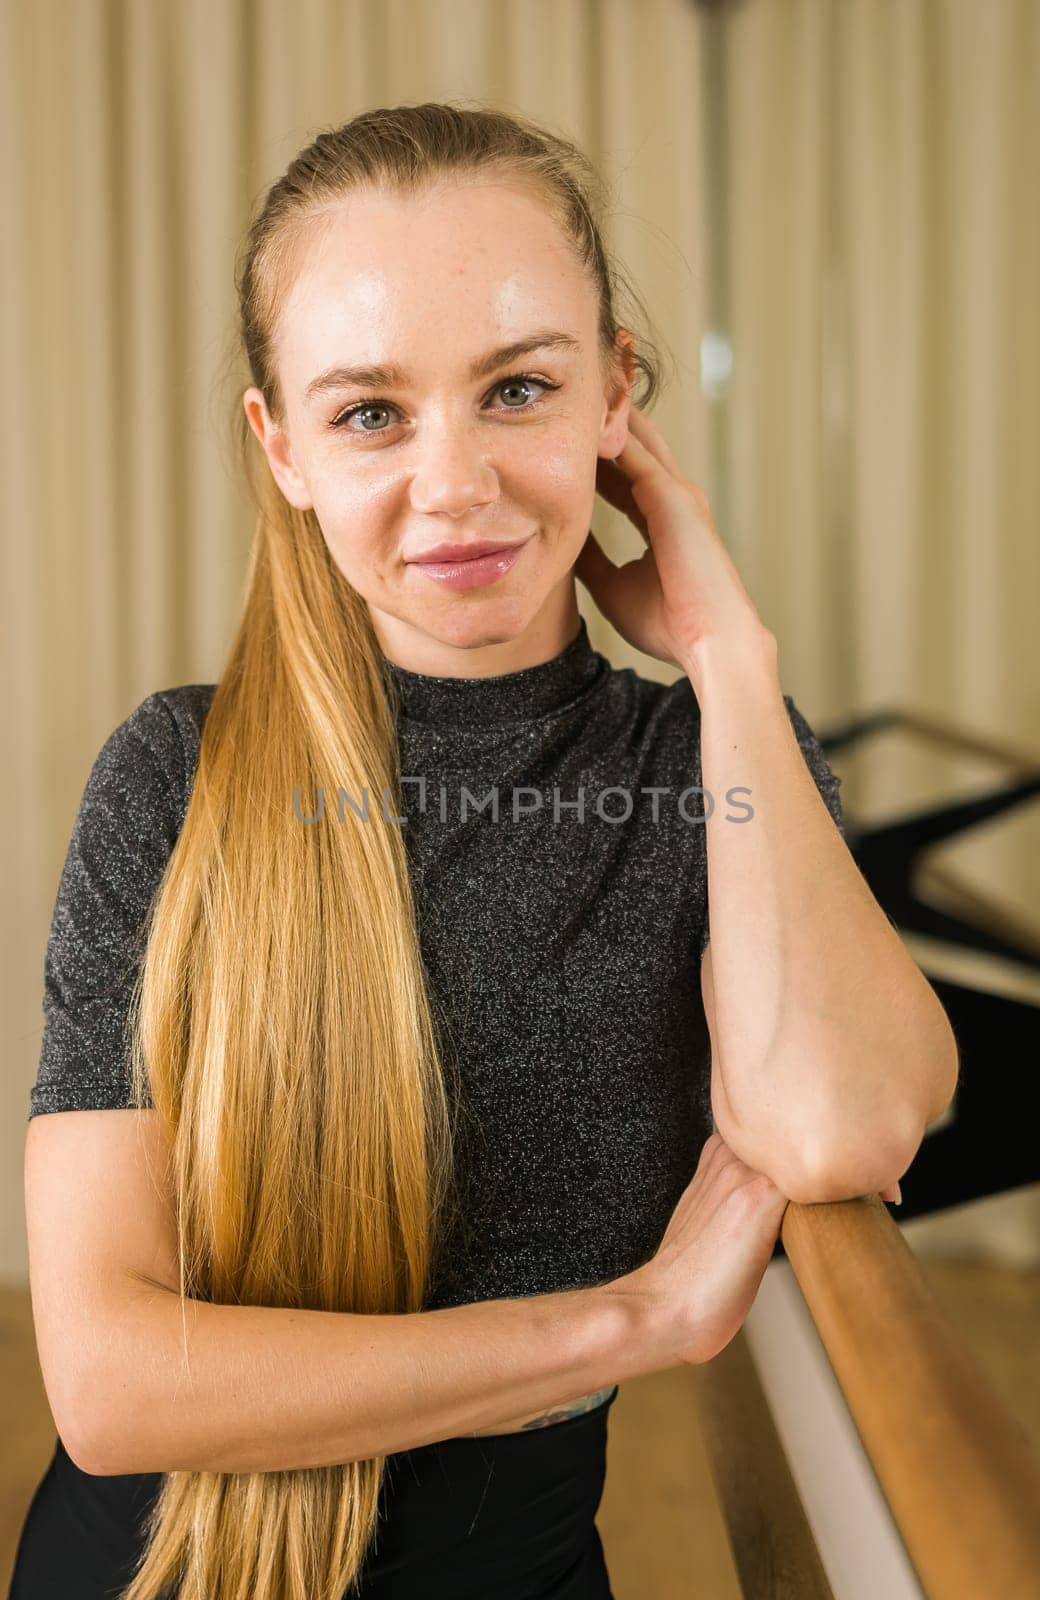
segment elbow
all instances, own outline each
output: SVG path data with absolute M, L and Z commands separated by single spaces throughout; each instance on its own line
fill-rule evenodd
M 142 1429 L 130 1431 L 125 1406 L 114 1399 L 115 1392 L 126 1398 L 127 1390 L 125 1375 L 115 1378 L 118 1390 L 114 1392 L 105 1375 L 95 1372 L 85 1374 L 64 1399 L 60 1409 L 52 1404 L 52 1411 L 61 1443 L 72 1462 L 81 1472 L 94 1477 L 113 1477 L 164 1469 L 140 1463 L 141 1449 L 145 1442 Z M 130 1450 L 128 1442 L 132 1435 L 135 1447 Z
M 103 1432 L 86 1430 L 65 1430 L 59 1427 L 58 1431 L 67 1454 L 80 1471 L 95 1477 L 108 1477 L 160 1473 L 181 1469 L 172 1465 L 158 1465 L 142 1441 L 136 1440 L 136 1448 L 131 1451 L 115 1436 L 110 1428 Z
M 82 1441 L 76 1456 L 66 1444 L 70 1457 L 82 1472 L 95 1477 L 115 1477 L 161 1470 L 153 1467 L 148 1468 L 124 1458 L 117 1441 L 109 1433 L 103 1436 L 93 1435 Z
M 70 1434 L 68 1430 L 59 1430 L 59 1435 L 66 1453 L 76 1468 L 84 1474 L 95 1477 L 114 1476 L 123 1475 L 120 1469 L 114 1469 L 105 1464 L 89 1444 L 81 1448 L 78 1435 Z
M 96 1477 L 109 1477 L 149 1475 L 183 1469 L 167 1458 L 165 1436 L 151 1427 L 139 1426 L 133 1427 L 112 1412 L 100 1419 L 95 1406 L 92 1422 L 61 1436 L 67 1452 L 77 1467 L 86 1474 Z M 157 1442 L 164 1439 L 162 1447 Z
M 70 1368 L 73 1364 L 67 1359 L 68 1351 L 62 1351 L 58 1360 L 45 1341 L 41 1343 L 38 1332 L 37 1346 L 45 1394 L 61 1447 L 78 1470 L 93 1476 L 105 1475 L 99 1470 L 99 1460 L 95 1442 L 96 1415 L 93 1400 L 98 1386 L 95 1380 L 93 1385 Z
M 926 1130 L 946 1114 L 955 1097 L 961 1078 L 961 1064 L 959 1044 L 945 1011 L 942 1011 L 943 1037 L 942 1045 L 937 1052 L 940 1064 L 936 1071 L 925 1121 Z
M 843 1129 L 837 1133 L 821 1134 L 803 1148 L 801 1160 L 792 1166 L 784 1192 L 790 1200 L 798 1204 L 830 1203 L 877 1194 L 889 1185 L 900 1180 L 912 1164 L 924 1134 L 923 1120 L 914 1113 L 900 1118 L 894 1118 L 871 1138 L 864 1141 L 861 1130 Z
M 100 1438 L 96 1420 L 87 1407 L 81 1404 L 65 1408 L 59 1416 L 52 1405 L 59 1438 L 66 1453 L 76 1468 L 87 1475 L 97 1477 L 123 1475 L 124 1468 L 112 1460 L 111 1441 Z

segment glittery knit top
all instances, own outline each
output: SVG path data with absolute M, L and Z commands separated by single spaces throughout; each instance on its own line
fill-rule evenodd
M 399 691 L 398 728 L 406 845 L 426 972 L 436 1012 L 447 1021 L 454 1090 L 466 1101 L 465 1134 L 457 1153 L 463 1219 L 448 1236 L 426 1303 L 428 1308 L 603 1283 L 643 1263 L 655 1250 L 712 1129 L 709 1042 L 699 985 L 699 958 L 707 941 L 706 828 L 746 814 L 750 798 L 701 797 L 698 704 L 688 677 L 666 685 L 613 665 L 592 647 L 583 617 L 573 643 L 544 664 L 490 678 L 441 678 L 385 664 Z M 130 1105 L 129 1054 L 124 1031 L 142 921 L 183 823 L 214 685 L 190 684 L 151 693 L 108 738 L 89 773 L 61 877 L 45 959 L 42 1046 L 29 1114 Z M 842 834 L 839 786 L 808 723 L 785 694 L 784 702 L 807 764 Z

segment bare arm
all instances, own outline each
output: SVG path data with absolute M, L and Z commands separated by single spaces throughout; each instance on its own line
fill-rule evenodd
M 97 1347 L 80 1368 L 88 1378 L 75 1406 L 74 1457 L 84 1470 L 99 1475 L 180 1470 L 243 1472 L 296 1469 L 368 1458 L 502 1424 L 525 1412 L 551 1408 L 600 1387 L 675 1364 L 650 1338 L 645 1303 L 625 1282 L 417 1313 L 374 1316 L 185 1301 L 168 1289 L 126 1275 L 125 1286 L 109 1296 L 97 1328 Z
M 763 1175 L 748 1169 L 713 1132 L 652 1260 L 610 1283 L 408 1314 L 376 1315 L 218 1304 L 181 1297 L 167 1157 L 153 1111 L 71 1110 L 31 1121 L 26 1143 L 26 1202 L 33 1311 L 41 1370 L 59 1433 L 76 1464 L 97 1476 L 182 1470 L 237 1472 L 291 1470 L 364 1459 L 470 1433 L 500 1431 L 630 1377 L 712 1359 L 742 1324 L 770 1257 L 786 1200 Z
M 93 1475 L 198 1470 L 238 1472 L 288 1470 L 368 1458 L 469 1432 L 506 1430 L 516 1422 L 672 1360 L 655 1352 L 662 1336 L 651 1331 L 646 1296 L 625 1282 L 407 1314 L 372 1315 L 207 1302 L 180 1296 L 171 1165 L 154 1110 L 72 1110 L 31 1120 L 26 1141 L 26 1207 L 33 1311 L 41 1369 L 59 1434 L 75 1462 Z

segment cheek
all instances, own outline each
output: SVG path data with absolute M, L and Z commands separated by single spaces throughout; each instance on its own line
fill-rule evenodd
M 539 502 L 548 510 L 555 510 L 560 520 L 583 515 L 595 494 L 597 456 L 595 442 L 572 424 L 540 430 L 532 429 L 529 437 L 518 441 L 516 450 L 509 459 L 501 461 L 503 493 L 512 497 L 526 497 L 533 505 Z
M 388 509 L 389 501 L 383 484 L 381 489 L 359 477 L 344 474 L 341 478 L 328 480 L 311 488 L 315 515 L 334 562 L 346 578 L 362 592 L 371 586 L 373 575 L 391 553 L 393 520 Z
M 570 502 L 584 494 L 590 480 L 590 466 L 587 452 L 575 448 L 573 440 L 546 441 L 546 447 L 539 452 L 532 469 L 537 475 L 537 482 L 561 501 Z
M 378 517 L 389 487 L 386 479 L 357 471 L 343 470 L 331 470 L 311 480 L 311 490 L 316 514 L 323 529 L 330 532 L 352 526 L 360 530 L 370 526 Z

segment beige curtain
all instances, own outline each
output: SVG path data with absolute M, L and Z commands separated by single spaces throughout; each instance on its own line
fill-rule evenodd
M 1040 549 L 1035 508 L 1040 500 L 1040 224 L 1035 155 L 1040 146 L 1040 10 L 1032 0 L 753 0 L 705 7 L 685 0 L 237 0 L 1 0 L 0 99 L 7 194 L 0 257 L 4 742 L 11 765 L 5 788 L 3 966 L 6 1066 L 0 1154 L 0 1275 L 25 1278 L 21 1153 L 39 1042 L 43 952 L 60 868 L 88 769 L 106 735 L 153 689 L 217 677 L 240 599 L 250 526 L 225 467 L 220 373 L 233 327 L 232 261 L 252 200 L 315 130 L 377 103 L 472 96 L 543 119 L 577 139 L 614 182 L 618 206 L 609 231 L 676 361 L 676 380 L 655 413 L 689 475 L 702 484 L 757 605 L 779 637 L 784 684 L 816 727 L 877 704 L 905 704 L 1035 750 L 1040 722 Z M 979 778 L 978 766 L 904 749 L 846 768 L 846 801 L 870 816 L 898 794 L 911 804 Z M 1035 917 L 1040 900 L 1035 824 L 1023 819 L 957 853 L 958 865 Z M 666 679 L 674 673 L 627 650 L 578 591 L 595 642 L 617 661 Z M 1027 1252 L 1040 1237 L 1040 1220 L 1023 1194 L 1003 1219 Z M 639 541 L 604 507 L 597 527 L 617 556 L 637 552 Z

